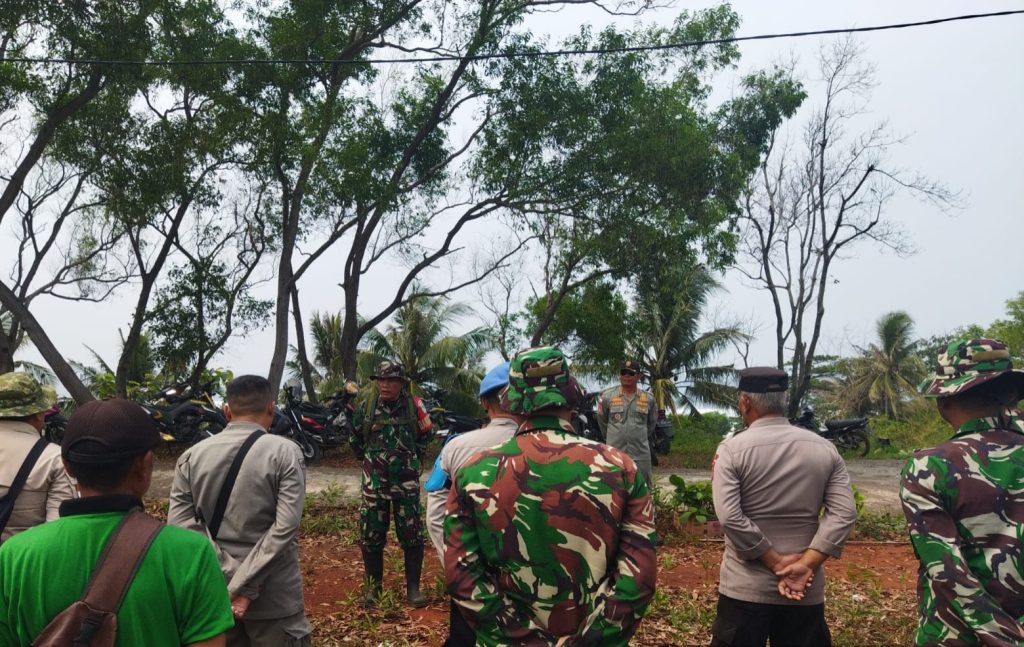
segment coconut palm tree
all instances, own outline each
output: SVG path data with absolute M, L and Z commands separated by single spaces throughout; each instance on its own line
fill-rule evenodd
M 493 336 L 489 328 L 478 327 L 459 335 L 450 334 L 451 325 L 473 311 L 465 304 L 450 302 L 446 297 L 420 297 L 411 301 L 396 312 L 393 322 L 383 332 L 376 329 L 370 331 L 364 339 L 359 359 L 359 376 L 369 376 L 380 361 L 390 359 L 402 363 L 411 379 L 411 390 L 421 393 L 426 389 L 438 389 L 475 397 L 483 371 L 481 365 L 484 354 L 493 347 Z
M 905 412 L 907 407 L 918 400 L 917 385 L 924 377 L 926 368 L 916 353 L 916 343 L 913 336 L 914 321 L 906 312 L 896 311 L 883 315 L 876 324 L 877 340 L 861 351 L 861 356 L 853 359 L 851 363 L 848 401 L 850 408 L 863 412 L 875 411 L 894 419 L 900 418 Z
M 661 281 L 663 287 L 640 295 L 638 303 L 639 327 L 634 354 L 650 371 L 652 392 L 660 408 L 669 408 L 676 415 L 677 406 L 699 416 L 698 404 L 731 407 L 735 406 L 736 389 L 730 385 L 734 372 L 733 365 L 710 365 L 715 356 L 735 342 L 745 341 L 749 337 L 736 326 L 722 327 L 703 332 L 699 331 L 701 315 L 710 295 L 719 285 L 704 267 L 695 266 L 673 272 L 672 281 Z

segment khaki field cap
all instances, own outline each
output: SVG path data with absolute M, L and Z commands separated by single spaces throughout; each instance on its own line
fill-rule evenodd
M 939 398 L 951 396 L 965 391 L 1004 375 L 1011 375 L 1024 395 L 1024 371 L 1013 368 L 1007 346 L 1002 341 L 984 338 L 954 341 L 938 357 L 934 375 L 922 383 L 921 390 L 925 398 Z
M 20 372 L 13 372 L 0 375 L 0 417 L 24 417 L 43 412 L 51 408 L 56 401 L 56 391 L 51 387 L 40 383 L 26 373 Z

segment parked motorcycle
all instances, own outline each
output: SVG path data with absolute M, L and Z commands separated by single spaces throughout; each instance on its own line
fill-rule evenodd
M 59 402 L 45 412 L 44 421 L 44 428 L 43 435 L 49 442 L 60 445 L 63 439 L 67 422 L 67 418 L 63 415 L 63 411 Z
M 597 404 L 601 394 L 600 390 L 592 392 L 587 392 L 572 412 L 572 424 L 577 435 L 599 442 L 606 442 L 605 437 L 600 428 L 597 415 Z
M 139 403 L 157 423 L 166 442 L 193 444 L 220 432 L 227 424 L 226 418 L 213 399 L 214 391 L 212 382 L 204 383 L 195 393 L 190 385 L 183 383 L 166 387 L 157 393 L 150 402 Z
M 849 453 L 863 457 L 868 454 L 870 449 L 869 430 L 866 417 L 827 421 L 824 429 L 821 429 L 812 408 L 806 407 L 799 418 L 791 419 L 792 424 L 808 429 L 829 440 L 843 453 Z
M 674 435 L 672 423 L 668 420 L 664 409 L 658 409 L 658 419 L 651 435 L 650 442 L 652 465 L 657 466 L 659 462 L 657 456 L 660 455 L 668 455 L 671 450 L 671 446 Z
M 459 434 L 481 428 L 483 421 L 473 417 L 455 413 L 438 405 L 433 405 L 428 412 L 434 429 L 434 435 L 441 439 L 442 445 L 449 436 L 453 437 Z

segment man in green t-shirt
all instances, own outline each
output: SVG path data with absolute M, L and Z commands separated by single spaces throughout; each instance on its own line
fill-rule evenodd
M 153 421 L 138 404 L 123 400 L 92 401 L 78 408 L 68 423 L 61 453 L 68 472 L 77 479 L 82 498 L 66 501 L 60 507 L 61 518 L 18 534 L 0 546 L 0 644 L 5 647 L 28 646 L 55 616 L 79 599 L 111 533 L 130 510 L 143 507 L 141 498 L 151 485 L 153 452 L 161 438 Z M 223 647 L 225 631 L 234 625 L 227 589 L 214 552 L 207 538 L 176 527 L 163 527 L 148 550 L 117 612 L 117 646 L 176 647 L 183 645 Z

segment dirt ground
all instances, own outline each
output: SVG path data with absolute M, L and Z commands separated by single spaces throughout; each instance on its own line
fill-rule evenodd
M 393 545 L 388 547 L 385 560 L 385 596 L 380 608 L 368 612 L 355 604 L 361 592 L 362 564 L 358 547 L 336 535 L 303 538 L 300 548 L 304 574 L 306 609 L 316 629 L 316 645 L 440 645 L 445 638 L 448 620 L 448 605 L 441 582 L 441 568 L 435 552 L 428 552 L 424 564 L 423 587 L 430 603 L 425 609 L 412 609 L 405 604 L 401 551 Z M 713 600 L 723 546 L 720 542 L 679 543 L 659 549 L 658 587 L 676 606 L 678 599 L 691 600 L 704 608 L 694 611 L 692 632 L 686 636 L 675 635 L 663 614 L 655 614 L 633 641 L 633 645 L 686 645 L 703 643 L 693 637 L 705 637 L 710 624 L 708 612 Z M 912 599 L 916 578 L 916 561 L 909 545 L 865 542 L 850 542 L 841 560 L 829 562 L 826 568 L 835 595 L 850 598 L 843 603 L 863 606 L 864 615 L 876 614 L 878 607 L 877 591 L 897 596 L 904 607 Z

